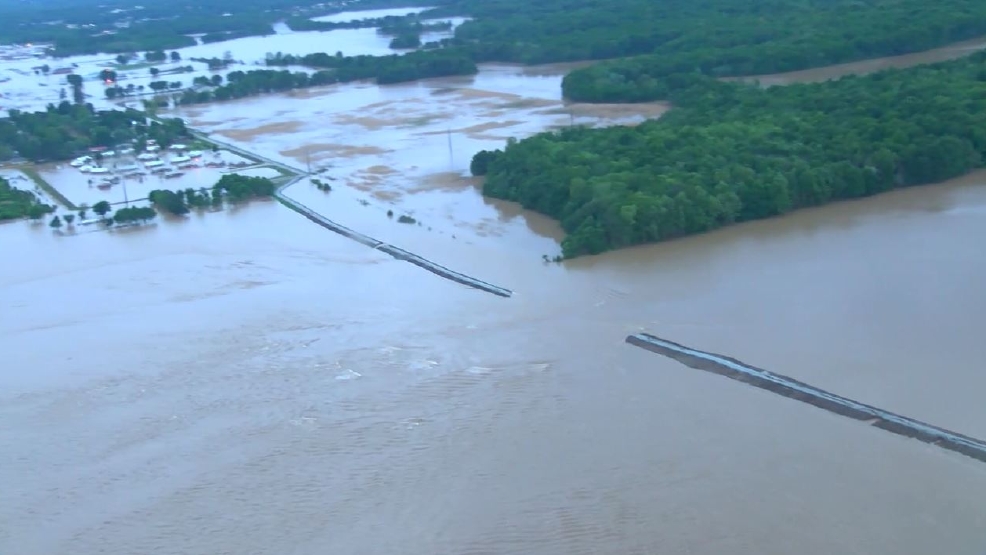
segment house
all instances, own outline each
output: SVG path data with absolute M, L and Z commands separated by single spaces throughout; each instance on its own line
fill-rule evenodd
M 65 68 L 59 68 L 52 71 L 51 74 L 56 75 L 63 75 L 72 74 L 73 72 L 73 68 L 67 67 Z

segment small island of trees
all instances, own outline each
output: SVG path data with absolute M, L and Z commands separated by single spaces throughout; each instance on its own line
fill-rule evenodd
M 254 198 L 265 198 L 273 196 L 276 190 L 275 184 L 269 178 L 245 176 L 237 174 L 228 174 L 221 177 L 219 181 L 211 189 L 203 188 L 197 189 L 189 188 L 177 191 L 163 190 L 152 190 L 147 197 L 156 207 L 172 215 L 180 216 L 190 212 L 190 208 L 220 207 L 227 201 L 235 203 L 244 201 Z
M 28 217 L 34 220 L 39 220 L 46 215 L 54 211 L 54 207 L 42 204 L 32 192 L 14 188 L 6 179 L 0 177 L 0 221 L 4 221 Z

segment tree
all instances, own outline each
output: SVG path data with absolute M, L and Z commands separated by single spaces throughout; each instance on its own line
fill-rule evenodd
M 126 65 L 130 60 L 130 57 L 124 54 L 118 54 L 115 59 L 118 64 L 122 66 Z
M 83 79 L 79 74 L 68 74 L 66 78 L 71 87 L 73 96 L 73 101 L 77 104 L 84 104 Z
M 41 70 L 46 76 L 50 71 L 50 66 L 47 64 L 45 64 L 41 66 Z
M 83 207 L 79 210 L 78 215 L 79 219 L 82 220 L 86 219 L 87 213 L 87 211 L 85 207 Z
M 160 71 L 159 69 L 155 67 L 151 67 L 150 69 L 149 67 L 149 72 L 152 77 L 156 77 L 159 75 Z
M 50 227 L 54 229 L 58 229 L 58 228 L 62 227 L 62 222 L 61 218 L 57 215 L 52 218 L 52 219 L 49 224 Z
M 63 216 L 64 221 L 69 225 L 72 225 L 74 221 L 75 217 L 75 215 L 70 213 Z
M 116 82 L 117 78 L 117 74 L 115 71 L 108 69 L 102 69 L 99 74 L 101 80 L 106 83 L 112 83 Z
M 223 81 L 223 77 L 222 76 L 218 74 L 213 74 L 210 79 L 211 85 L 217 87 L 221 85 Z
M 181 57 L 178 51 L 172 51 L 170 54 L 170 58 L 172 62 L 177 62 L 181 60 Z
M 28 218 L 34 221 L 38 221 L 44 216 L 54 210 L 49 207 L 41 204 L 33 204 L 28 210 Z
M 100 201 L 93 205 L 92 209 L 100 218 L 104 217 L 107 213 L 111 211 L 111 207 L 109 203 L 105 201 Z

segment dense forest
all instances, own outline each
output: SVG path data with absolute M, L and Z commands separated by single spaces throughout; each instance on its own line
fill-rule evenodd
M 690 79 L 673 96 L 676 107 L 662 118 L 634 127 L 591 129 L 576 127 L 508 143 L 504 151 L 480 152 L 473 160 L 472 171 L 485 176 L 484 194 L 509 200 L 559 219 L 568 234 L 562 245 L 566 257 L 703 232 L 735 222 L 759 219 L 840 199 L 857 198 L 900 187 L 946 180 L 982 166 L 986 150 L 986 52 L 962 60 L 817 84 L 764 88 L 701 77 Z
M 590 57 L 611 57 L 645 53 L 646 55 L 610 61 L 569 73 L 562 84 L 566 99 L 591 102 L 629 102 L 665 99 L 685 75 L 698 73 L 718 77 L 778 73 L 863 59 L 917 52 L 986 34 L 986 3 L 979 0 L 949 0 L 932 4 L 917 0 L 854 2 L 841 1 L 803 3 L 785 2 L 751 3 L 736 0 L 700 0 L 681 7 L 679 17 L 663 18 L 655 26 L 641 32 L 661 39 L 655 43 L 640 42 L 628 51 L 602 53 Z M 691 22 L 687 24 L 688 13 L 696 11 Z M 708 9 L 717 6 L 722 10 L 719 14 Z M 625 40 L 632 42 L 634 33 L 630 32 Z
M 629 102 L 664 99 L 676 88 L 687 87 L 694 75 L 739 76 L 789 71 L 863 59 L 915 52 L 986 35 L 986 3 L 979 0 L 945 0 L 930 5 L 922 0 L 811 0 L 807 1 L 779 0 L 752 3 L 745 0 L 627 0 L 616 4 L 610 0 L 546 0 L 536 3 L 515 0 L 452 0 L 422 14 L 398 18 L 383 27 L 395 38 L 394 47 L 413 47 L 415 31 L 405 29 L 421 19 L 465 14 L 474 18 L 457 27 L 453 38 L 426 45 L 430 52 L 478 63 L 491 62 L 543 63 L 599 59 L 610 60 L 569 74 L 563 82 L 563 94 L 573 100 L 593 102 Z M 292 62 L 324 69 L 351 62 L 337 61 L 327 66 L 328 53 L 290 58 Z
M 41 204 L 33 193 L 12 187 L 6 179 L 0 177 L 0 222 L 27 217 L 38 219 L 53 211 L 54 207 Z
M 49 105 L 46 111 L 29 113 L 11 110 L 8 118 L 0 119 L 0 160 L 8 160 L 18 154 L 24 158 L 35 161 L 71 159 L 91 147 L 134 143 L 140 146 L 141 142 L 152 139 L 165 146 L 189 136 L 182 119 L 170 119 L 147 122 L 145 113 L 134 110 L 95 111 L 91 104 L 74 104 L 63 102 L 57 106 Z

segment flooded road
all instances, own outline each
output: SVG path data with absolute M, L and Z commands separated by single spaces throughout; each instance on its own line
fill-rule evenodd
M 986 307 L 986 258 L 979 239 L 986 233 L 986 174 L 724 229 L 706 235 L 557 264 L 542 264 L 541 255 L 558 253 L 558 224 L 483 197 L 465 173 L 471 153 L 553 125 L 634 123 L 667 107 L 571 107 L 558 99 L 561 71 L 489 65 L 478 76 L 382 87 L 354 84 L 185 109 L 179 115 L 224 140 L 303 169 L 310 165 L 334 188 L 328 194 L 305 182 L 289 188 L 290 195 L 348 226 L 515 291 L 508 300 L 460 286 L 324 230 L 274 202 L 263 202 L 125 231 L 51 230 L 24 222 L 0 225 L 0 246 L 9 261 L 0 276 L 0 485 L 0 554 L 233 554 L 650 554 L 655 553 L 981 555 L 986 545 L 986 467 L 973 460 L 676 364 L 623 343 L 627 334 L 644 331 L 773 370 L 853 398 L 969 435 L 986 437 L 982 328 Z M 413 215 L 421 225 L 396 223 L 399 214 Z

